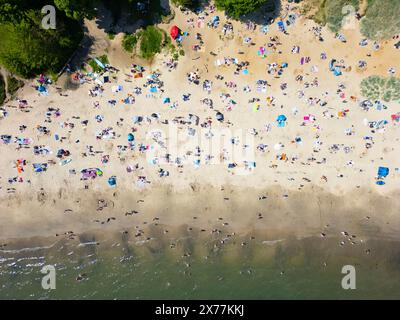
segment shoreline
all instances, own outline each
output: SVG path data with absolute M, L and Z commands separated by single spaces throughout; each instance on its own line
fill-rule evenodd
M 173 228 L 181 226 L 200 229 L 205 233 L 217 232 L 223 234 L 231 232 L 242 234 L 263 229 L 270 241 L 290 236 L 300 237 L 309 236 L 317 236 L 321 237 L 338 236 L 343 232 L 365 238 L 399 239 L 400 219 L 397 215 L 400 205 L 396 200 L 400 195 L 399 191 L 383 196 L 371 190 L 358 189 L 341 196 L 334 195 L 319 188 L 311 186 L 301 191 L 289 191 L 278 186 L 260 189 L 226 186 L 218 188 L 209 186 L 199 186 L 193 190 L 177 193 L 172 186 L 159 186 L 137 192 L 130 190 L 112 190 L 115 192 L 100 192 L 89 190 L 59 194 L 38 194 L 22 200 L 23 196 L 12 195 L 0 202 L 0 239 L 25 238 L 68 233 L 79 234 L 95 230 L 107 232 L 111 231 L 140 230 L 155 224 Z M 145 233 L 137 231 L 138 237 L 144 237 Z

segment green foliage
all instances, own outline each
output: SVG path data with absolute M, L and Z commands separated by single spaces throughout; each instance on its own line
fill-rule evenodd
M 163 39 L 163 34 L 159 29 L 154 26 L 147 26 L 143 31 L 141 35 L 140 49 L 141 55 L 144 59 L 152 59 L 156 53 L 162 52 L 161 51 L 161 46 Z
M 108 32 L 107 35 L 110 40 L 114 40 L 116 35 L 114 32 Z
M 364 36 L 370 39 L 377 40 L 384 40 L 389 39 L 396 34 L 400 33 L 400 0 L 369 0 L 367 9 L 364 17 L 361 22 L 361 31 Z
M 216 7 L 220 10 L 225 10 L 228 15 L 235 19 L 239 19 L 243 15 L 253 12 L 260 8 L 260 6 L 266 2 L 267 0 L 215 0 Z
M 54 0 L 55 5 L 60 11 L 64 11 L 67 17 L 77 20 L 84 18 L 93 18 L 95 14 L 95 9 L 96 0 Z
M 172 3 L 176 6 L 181 6 L 187 8 L 193 8 L 197 5 L 199 1 L 195 0 L 172 0 Z
M 17 90 L 21 88 L 24 84 L 24 82 L 20 80 L 19 80 L 12 76 L 8 76 L 7 79 L 8 88 L 8 92 L 12 97 L 16 92 Z
M 5 86 L 5 84 L 2 76 L 0 74 L 0 105 L 2 105 L 3 104 L 6 97 Z
M 327 25 L 330 30 L 334 32 L 338 32 L 342 26 L 342 22 L 348 12 L 343 12 L 344 6 L 350 5 L 354 7 L 355 11 L 358 10 L 359 4 L 359 0 L 308 0 L 302 7 L 307 11 L 311 11 L 316 9 L 315 13 L 311 15 L 311 18 L 318 23 L 323 25 Z
M 387 102 L 396 100 L 400 100 L 400 78 L 390 77 L 371 76 L 362 80 L 361 85 L 361 92 L 363 96 L 371 100 L 383 100 Z
M 30 77 L 43 72 L 47 72 L 57 74 L 74 51 L 81 39 L 83 35 L 78 22 L 68 18 L 61 12 L 57 12 L 57 28 L 54 30 L 46 30 L 41 27 L 41 23 L 42 15 L 40 10 L 46 1 L 16 1 L 8 1 L 0 0 L 0 38 L 1 42 L 0 51 L 0 64 L 4 66 L 11 72 L 24 77 Z
M 125 34 L 122 42 L 122 46 L 124 50 L 131 53 L 136 46 L 138 42 L 140 35 L 140 33 L 136 33 L 138 34 Z

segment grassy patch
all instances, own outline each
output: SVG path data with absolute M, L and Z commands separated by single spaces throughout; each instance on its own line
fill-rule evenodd
M 302 13 L 308 17 L 312 19 L 317 23 L 323 25 L 327 25 L 330 30 L 334 32 L 338 32 L 341 28 L 343 19 L 346 15 L 346 12 L 342 12 L 344 7 L 350 5 L 354 7 L 356 12 L 359 7 L 359 0 L 305 0 L 302 6 Z
M 400 100 L 400 78 L 390 77 L 371 76 L 362 80 L 361 85 L 361 92 L 363 96 L 371 100 L 383 100 L 387 102 L 393 101 Z
M 136 48 L 136 46 L 140 37 L 140 33 L 135 33 L 137 34 L 125 34 L 123 39 L 122 42 L 122 46 L 125 51 L 132 53 L 134 48 Z
M 163 34 L 159 29 L 154 26 L 147 26 L 143 31 L 141 36 L 140 47 L 141 56 L 145 59 L 152 59 L 157 53 L 161 52 L 161 47 L 163 39 Z
M 400 33 L 400 0 L 368 0 L 368 5 L 364 17 L 361 21 L 361 31 L 363 35 L 370 39 L 377 40 L 382 40 L 389 39 L 396 34 Z

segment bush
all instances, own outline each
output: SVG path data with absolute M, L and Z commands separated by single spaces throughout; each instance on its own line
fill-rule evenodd
M 125 51 L 132 53 L 134 48 L 135 48 L 139 39 L 139 34 L 125 34 L 122 42 L 122 46 Z
M 243 15 L 253 12 L 260 8 L 260 6 L 266 2 L 267 0 L 215 0 L 216 7 L 220 10 L 225 10 L 228 15 L 235 19 L 239 19 Z
M 108 39 L 113 40 L 115 39 L 116 34 L 113 32 L 109 32 L 107 33 Z
M 361 85 L 361 92 L 363 96 L 371 100 L 383 100 L 387 102 L 396 100 L 400 100 L 400 79 L 393 77 L 389 77 L 371 76 L 362 80 Z
M 396 34 L 400 33 L 400 0 L 368 0 L 368 6 L 366 10 L 364 18 L 361 21 L 361 31 L 364 36 L 370 39 L 377 40 L 384 40 L 389 39 Z
M 154 55 L 160 52 L 161 52 L 161 46 L 163 38 L 163 34 L 159 29 L 154 26 L 147 26 L 145 30 L 142 32 L 141 37 L 140 48 L 141 56 L 145 59 L 151 59 L 155 56 Z

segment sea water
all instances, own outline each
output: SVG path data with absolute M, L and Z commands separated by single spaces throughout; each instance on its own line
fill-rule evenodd
M 233 236 L 223 240 L 219 237 L 186 231 L 172 235 L 156 233 L 149 239 L 141 238 L 124 232 L 92 233 L 71 237 L 67 236 L 44 239 L 39 238 L 14 240 L 0 249 L 0 299 L 7 299 L 385 299 L 400 299 L 400 247 L 398 241 L 377 239 L 341 243 L 343 238 L 308 237 L 304 238 L 292 237 L 270 240 L 266 240 L 261 236 L 251 237 L 247 234 Z M 46 290 L 42 288 L 43 275 L 40 270 L 47 265 L 55 266 L 55 290 Z M 356 289 L 345 289 L 341 286 L 344 275 L 341 269 L 347 265 L 354 266 Z

